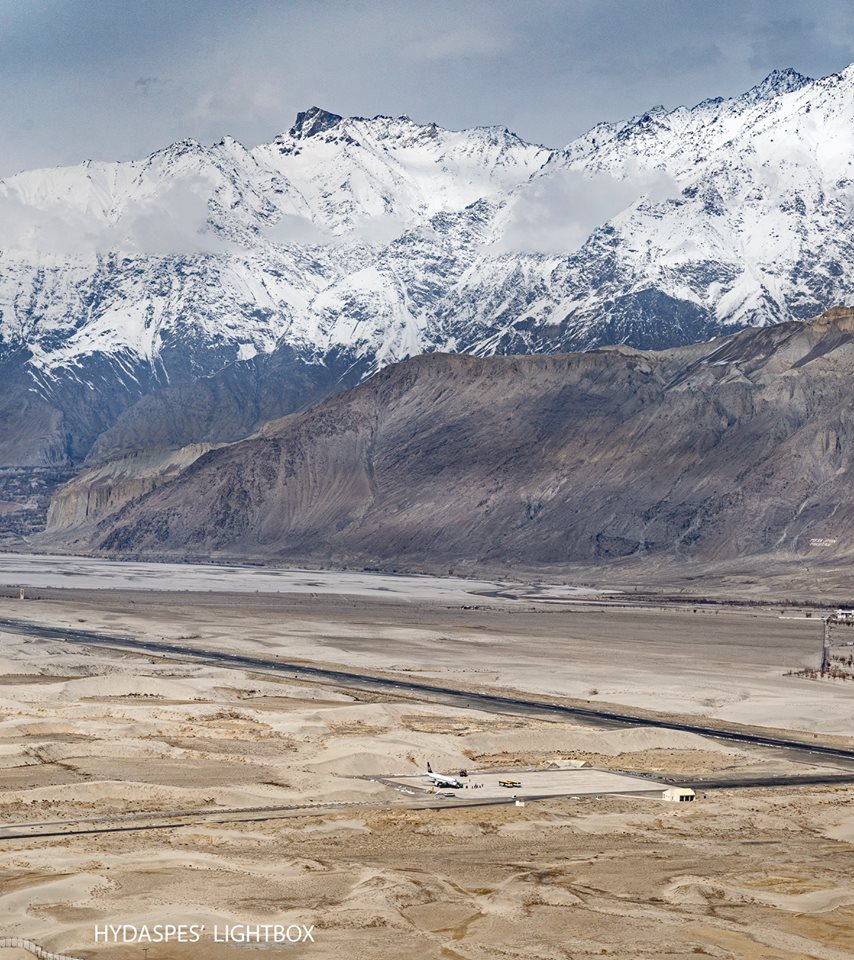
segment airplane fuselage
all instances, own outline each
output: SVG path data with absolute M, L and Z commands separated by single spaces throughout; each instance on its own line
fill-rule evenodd
M 432 769 L 431 765 L 428 762 L 427 769 L 427 776 L 435 786 L 455 789 L 459 789 L 463 788 L 463 783 L 456 778 L 436 773 Z

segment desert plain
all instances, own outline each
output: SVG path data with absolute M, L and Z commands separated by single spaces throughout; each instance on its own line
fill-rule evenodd
M 0 937 L 28 937 L 51 951 L 81 958 L 190 958 L 200 944 L 97 943 L 95 929 L 104 925 L 199 924 L 207 931 L 201 945 L 209 958 L 249 957 L 281 950 L 294 957 L 495 959 L 499 958 L 850 958 L 854 953 L 854 784 L 817 781 L 853 772 L 851 763 L 649 726 L 642 717 L 675 717 L 851 748 L 852 685 L 793 676 L 791 672 L 816 663 L 822 638 L 821 611 L 787 605 L 632 604 L 618 592 L 520 583 L 245 569 L 112 565 L 105 561 L 2 558 L 0 613 Z M 22 623 L 121 636 L 427 682 L 637 712 L 638 723 L 616 724 L 452 705 L 416 692 L 364 690 L 305 677 L 37 636 Z M 477 790 L 459 789 L 453 799 L 435 796 L 423 774 L 427 760 L 444 772 L 507 771 L 524 782 L 525 770 L 578 768 L 639 774 L 637 792 L 571 794 L 517 803 L 477 803 Z M 293 945 L 217 943 L 208 935 L 215 926 L 276 923 L 311 926 L 314 940 Z M 767 787 L 716 788 L 715 781 L 809 774 L 816 782 Z M 665 803 L 658 794 L 668 782 L 692 783 L 699 797 L 694 803 Z

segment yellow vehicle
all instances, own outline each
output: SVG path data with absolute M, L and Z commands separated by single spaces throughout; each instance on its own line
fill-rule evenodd
M 507 779 L 500 779 L 499 782 L 499 786 L 506 788 L 521 788 L 521 782 L 517 780 Z

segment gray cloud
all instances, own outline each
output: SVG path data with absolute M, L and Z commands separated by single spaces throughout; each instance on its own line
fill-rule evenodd
M 488 57 L 492 57 L 511 52 L 513 45 L 511 39 L 491 30 L 485 24 L 477 28 L 468 28 L 439 31 L 432 35 L 428 34 L 413 40 L 405 46 L 405 55 L 409 56 L 415 61 L 423 60 L 432 61 Z
M 407 227 L 401 219 L 391 214 L 361 219 L 355 222 L 347 233 L 337 236 L 307 218 L 296 215 L 284 215 L 276 223 L 263 228 L 263 235 L 271 242 L 283 244 L 330 244 L 343 246 L 363 243 L 386 245 L 401 235 Z
M 807 6 L 803 15 L 785 16 L 787 5 L 783 5 L 777 15 L 758 25 L 751 41 L 750 65 L 759 70 L 768 62 L 783 64 L 834 62 L 839 66 L 843 66 L 852 59 L 852 45 L 851 40 L 852 15 L 846 16 L 844 11 L 832 10 L 824 17 L 814 15 L 821 12 L 818 4 L 811 17 Z M 821 69 L 820 73 L 833 72 Z
M 135 87 L 146 97 L 161 88 L 170 81 L 165 81 L 158 77 L 147 76 L 138 78 L 135 82 Z
M 0 176 L 27 167 L 140 156 L 187 136 L 211 143 L 227 133 L 248 144 L 269 140 L 290 125 L 297 111 L 315 103 L 342 114 L 402 114 L 452 127 L 505 124 L 527 139 L 560 146 L 602 119 L 619 120 L 659 103 L 671 106 L 742 92 L 776 67 L 791 66 L 817 76 L 839 70 L 854 58 L 854 7 L 849 0 L 657 0 L 653 3 L 607 0 L 421 0 L 418 4 L 387 0 L 152 0 L 118 5 L 112 0 L 0 0 L 0 84 L 14 94 L 0 98 Z
M 324 244 L 332 242 L 334 238 L 332 234 L 324 230 L 310 219 L 296 215 L 284 215 L 275 223 L 263 228 L 262 233 L 266 238 L 274 243 L 287 245 L 292 244 Z
M 86 258 L 105 253 L 167 255 L 223 252 L 231 248 L 230 244 L 220 239 L 208 228 L 207 186 L 195 177 L 185 177 L 174 181 L 156 196 L 133 201 L 115 217 L 107 219 L 89 208 L 82 210 L 63 205 L 54 209 L 35 207 L 15 192 L 0 193 L 0 219 L 3 249 L 60 256 L 74 256 Z
M 679 189 L 675 180 L 663 171 L 628 171 L 620 180 L 605 173 L 590 177 L 576 170 L 561 170 L 540 177 L 523 187 L 515 197 L 502 233 L 495 245 L 496 252 L 537 252 L 547 254 L 569 254 L 580 248 L 594 230 L 643 197 L 656 202 L 675 196 Z

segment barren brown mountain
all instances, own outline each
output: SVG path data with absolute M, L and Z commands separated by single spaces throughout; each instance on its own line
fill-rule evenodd
M 79 509 L 88 479 L 81 476 L 54 499 L 51 542 L 114 554 L 248 557 L 408 568 L 565 565 L 634 557 L 695 558 L 708 561 L 767 556 L 834 561 L 848 554 L 854 528 L 851 453 L 854 436 L 854 310 L 837 308 L 814 320 L 746 331 L 711 342 L 658 353 L 618 347 L 570 355 L 480 358 L 440 354 L 423 356 L 385 369 L 367 382 L 301 413 L 270 422 L 253 437 L 206 452 L 173 477 L 108 514 Z

